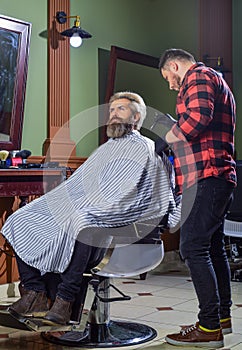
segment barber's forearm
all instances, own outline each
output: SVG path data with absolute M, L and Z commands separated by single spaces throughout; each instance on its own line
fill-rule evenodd
M 165 139 L 168 144 L 173 143 L 180 141 L 182 140 L 175 136 L 175 135 L 171 129 L 170 132 L 169 130 L 165 136 Z

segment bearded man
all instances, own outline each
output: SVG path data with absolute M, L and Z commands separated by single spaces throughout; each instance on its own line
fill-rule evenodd
M 163 216 L 169 214 L 168 222 L 171 226 L 176 224 L 179 219 L 180 208 L 173 191 L 172 172 L 171 164 L 156 154 L 153 141 L 141 135 L 139 131 L 146 116 L 146 107 L 144 101 L 138 94 L 131 92 L 118 92 L 111 97 L 109 105 L 109 118 L 107 128 L 108 141 L 99 147 L 74 173 L 71 177 L 51 191 L 21 208 L 9 217 L 2 229 L 2 233 L 12 246 L 16 256 L 21 281 L 24 291 L 20 299 L 9 308 L 10 312 L 28 316 L 42 316 L 51 321 L 61 324 L 67 324 L 70 320 L 73 302 L 82 288 L 83 273 L 89 268 L 95 266 L 96 262 L 94 258 L 97 248 L 104 254 L 110 236 L 115 234 L 118 238 L 127 227 L 126 236 L 130 243 L 129 230 L 129 225 L 154 220 L 159 223 Z M 61 278 L 53 305 L 48 309 L 44 277 L 48 272 L 60 274 Z M 133 241 L 137 240 L 136 236 Z

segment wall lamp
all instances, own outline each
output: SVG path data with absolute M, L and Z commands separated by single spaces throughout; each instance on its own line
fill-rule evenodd
M 80 47 L 82 43 L 82 39 L 92 38 L 92 35 L 87 32 L 80 27 L 80 16 L 67 16 L 67 14 L 66 13 L 62 11 L 58 11 L 56 14 L 56 18 L 58 23 L 62 24 L 66 23 L 68 18 L 75 18 L 74 25 L 73 27 L 66 30 L 60 33 L 61 35 L 66 36 L 70 38 L 70 45 L 74 47 Z

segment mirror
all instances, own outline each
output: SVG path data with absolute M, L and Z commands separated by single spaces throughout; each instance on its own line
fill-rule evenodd
M 176 95 L 171 93 L 168 88 L 167 84 L 164 79 L 162 79 L 158 69 L 159 62 L 159 58 L 115 46 L 111 46 L 109 62 L 108 75 L 106 89 L 105 103 L 108 103 L 110 97 L 117 91 L 124 91 L 126 90 L 133 91 L 141 95 L 144 99 L 147 106 L 147 117 L 142 128 L 142 133 L 147 136 L 151 136 L 149 130 L 154 120 L 155 112 L 159 111 L 167 113 L 174 114 L 175 110 L 175 101 Z M 104 127 L 100 127 L 100 144 L 107 140 Z M 104 116 L 100 112 L 100 125 L 106 125 L 107 112 Z
M 108 75 L 108 80 L 106 92 L 105 102 L 108 103 L 109 99 L 115 91 L 118 91 L 116 86 L 119 82 L 117 75 L 122 76 L 122 72 L 123 71 L 119 72 L 119 65 L 122 65 L 123 61 L 140 65 L 147 67 L 155 68 L 158 74 L 158 69 L 159 59 L 155 57 L 140 53 L 122 48 L 115 46 L 111 46 L 110 59 Z M 130 80 L 130 75 L 126 72 L 122 77 Z M 127 86 L 130 85 L 128 81 Z M 121 66 L 121 71 L 123 67 Z
M 17 150 L 21 148 L 22 131 L 24 110 L 25 95 L 28 64 L 29 49 L 31 29 L 31 23 L 26 22 L 16 19 L 0 15 L 0 44 L 1 48 L 0 53 L 0 149 L 9 151 L 13 150 Z

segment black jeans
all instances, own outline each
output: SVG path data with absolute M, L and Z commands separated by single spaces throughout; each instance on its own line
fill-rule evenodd
M 198 299 L 200 310 L 198 316 L 199 323 L 204 327 L 210 329 L 216 329 L 220 328 L 220 319 L 230 317 L 230 310 L 232 303 L 231 299 L 230 276 L 230 269 L 225 248 L 223 229 L 223 223 L 233 192 L 233 185 L 225 180 L 212 177 L 198 181 L 195 198 L 194 195 L 194 188 L 190 188 L 183 193 L 182 206 L 182 218 L 185 218 L 181 228 L 180 237 L 180 253 L 186 264 L 190 270 L 191 275 Z
M 80 291 L 83 278 L 83 273 L 87 271 L 98 264 L 103 257 L 106 250 L 102 248 L 92 247 L 79 241 L 76 241 L 73 254 L 69 265 L 65 271 L 61 274 L 48 274 L 42 276 L 39 270 L 27 264 L 16 255 L 16 258 L 22 286 L 27 290 L 42 291 L 47 291 L 46 281 L 52 279 L 53 284 L 53 288 L 57 287 L 57 296 L 58 296 L 67 301 L 73 301 Z M 59 284 L 56 287 L 55 284 Z

